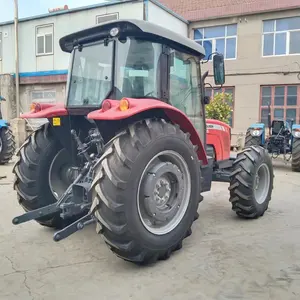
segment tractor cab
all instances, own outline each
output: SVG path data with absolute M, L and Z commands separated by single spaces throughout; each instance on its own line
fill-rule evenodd
M 159 100 L 176 107 L 194 119 L 196 113 L 204 114 L 202 104 L 204 96 L 203 89 L 204 83 L 201 77 L 200 62 L 205 56 L 205 49 L 197 43 L 176 33 L 151 23 L 137 20 L 119 20 L 109 22 L 68 35 L 60 39 L 60 45 L 62 50 L 71 54 L 71 62 L 67 89 L 66 106 L 69 111 L 79 108 L 87 108 L 91 111 L 101 107 L 105 99 L 119 100 L 126 98 Z M 222 85 L 225 79 L 224 64 L 223 56 L 217 53 L 213 57 L 215 84 Z

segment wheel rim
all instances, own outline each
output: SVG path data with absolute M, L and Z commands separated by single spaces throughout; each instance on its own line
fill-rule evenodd
M 170 150 L 166 150 L 161 152 L 154 156 L 144 169 L 138 186 L 137 197 L 137 206 L 140 219 L 146 229 L 153 234 L 160 235 L 166 234 L 173 230 L 181 221 L 188 207 L 191 191 L 191 178 L 187 164 L 182 156 L 175 152 Z
M 268 167 L 266 164 L 262 164 L 258 169 L 255 176 L 254 181 L 254 193 L 257 204 L 261 204 L 265 202 L 269 191 L 270 179 L 270 172 Z
M 73 180 L 70 158 L 70 157 L 65 149 L 61 149 L 56 155 L 51 163 L 49 170 L 49 186 L 52 193 L 54 197 L 58 200 L 66 190 Z

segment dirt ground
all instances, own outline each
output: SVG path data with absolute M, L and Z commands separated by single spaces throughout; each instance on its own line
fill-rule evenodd
M 161 262 L 149 267 L 137 267 L 118 258 L 108 249 L 100 237 L 96 233 L 93 225 L 56 244 L 52 239 L 53 231 L 42 227 L 34 222 L 14 226 L 11 221 L 13 217 L 23 212 L 17 203 L 16 195 L 12 188 L 11 165 L 0 168 L 0 175 L 6 174 L 8 178 L 0 180 L 0 300 L 22 300 L 32 299 L 51 300 L 56 299 L 79 300 L 100 299 L 173 300 L 232 299 L 295 300 L 300 298 L 300 174 L 292 173 L 289 166 L 275 160 L 275 187 L 269 209 L 261 219 L 247 221 L 237 218 L 231 210 L 228 200 L 227 184 L 219 183 L 213 184 L 213 191 L 204 194 L 205 198 L 199 208 L 200 218 L 193 224 L 193 235 L 186 239 L 182 249 L 171 256 L 169 260 Z

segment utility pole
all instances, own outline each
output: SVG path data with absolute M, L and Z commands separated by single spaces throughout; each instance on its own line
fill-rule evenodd
M 15 40 L 15 75 L 16 95 L 16 106 L 17 118 L 19 118 L 20 114 L 20 109 L 19 90 L 19 62 L 18 35 L 18 0 L 14 0 L 14 20 Z

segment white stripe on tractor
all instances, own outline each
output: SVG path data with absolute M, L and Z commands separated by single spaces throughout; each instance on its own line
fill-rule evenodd
M 224 127 L 224 126 L 216 124 L 206 124 L 207 128 L 207 130 L 213 129 L 215 130 L 226 131 Z

